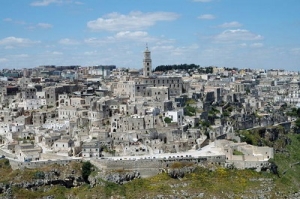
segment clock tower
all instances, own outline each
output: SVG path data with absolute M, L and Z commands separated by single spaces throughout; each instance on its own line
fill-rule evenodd
M 143 76 L 146 77 L 150 77 L 152 74 L 152 66 L 151 53 L 148 49 L 148 47 L 146 44 L 146 50 L 144 52 L 143 67 Z

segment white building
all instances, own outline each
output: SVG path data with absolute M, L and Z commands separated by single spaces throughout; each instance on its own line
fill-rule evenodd
M 172 122 L 176 122 L 180 127 L 183 123 L 183 118 L 184 112 L 183 114 L 183 109 L 179 109 L 179 110 L 168 111 L 165 113 L 165 117 L 168 117 L 172 119 Z

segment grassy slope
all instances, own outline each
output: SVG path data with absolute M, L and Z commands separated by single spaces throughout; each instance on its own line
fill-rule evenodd
M 287 136 L 291 139 L 292 143 L 291 144 L 286 146 L 287 151 L 288 152 L 275 154 L 275 156 L 274 160 L 278 167 L 280 177 L 275 179 L 277 180 L 276 181 L 277 189 L 282 190 L 282 189 L 286 190 L 288 189 L 292 191 L 299 191 L 300 183 L 300 164 L 294 164 L 300 162 L 300 135 L 296 134 L 291 134 Z

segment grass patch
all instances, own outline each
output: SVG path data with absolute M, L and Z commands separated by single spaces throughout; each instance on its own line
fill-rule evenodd
M 179 169 L 185 167 L 190 167 L 194 165 L 194 163 L 188 162 L 175 162 L 171 164 L 170 167 L 172 169 Z
M 233 151 L 233 155 L 244 155 L 241 151 L 235 150 Z
M 276 178 L 276 184 L 279 190 L 284 189 L 292 191 L 299 191 L 300 183 L 300 151 L 299 147 L 300 143 L 300 135 L 298 134 L 289 134 L 288 137 L 291 141 L 291 144 L 286 146 L 286 152 L 284 153 L 275 153 L 274 161 L 278 168 L 280 178 Z

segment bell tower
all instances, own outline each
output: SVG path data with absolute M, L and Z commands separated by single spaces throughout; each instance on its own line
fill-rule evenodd
M 152 66 L 151 53 L 148 49 L 148 45 L 146 43 L 146 48 L 144 52 L 143 67 L 143 76 L 146 77 L 150 77 L 152 74 Z

